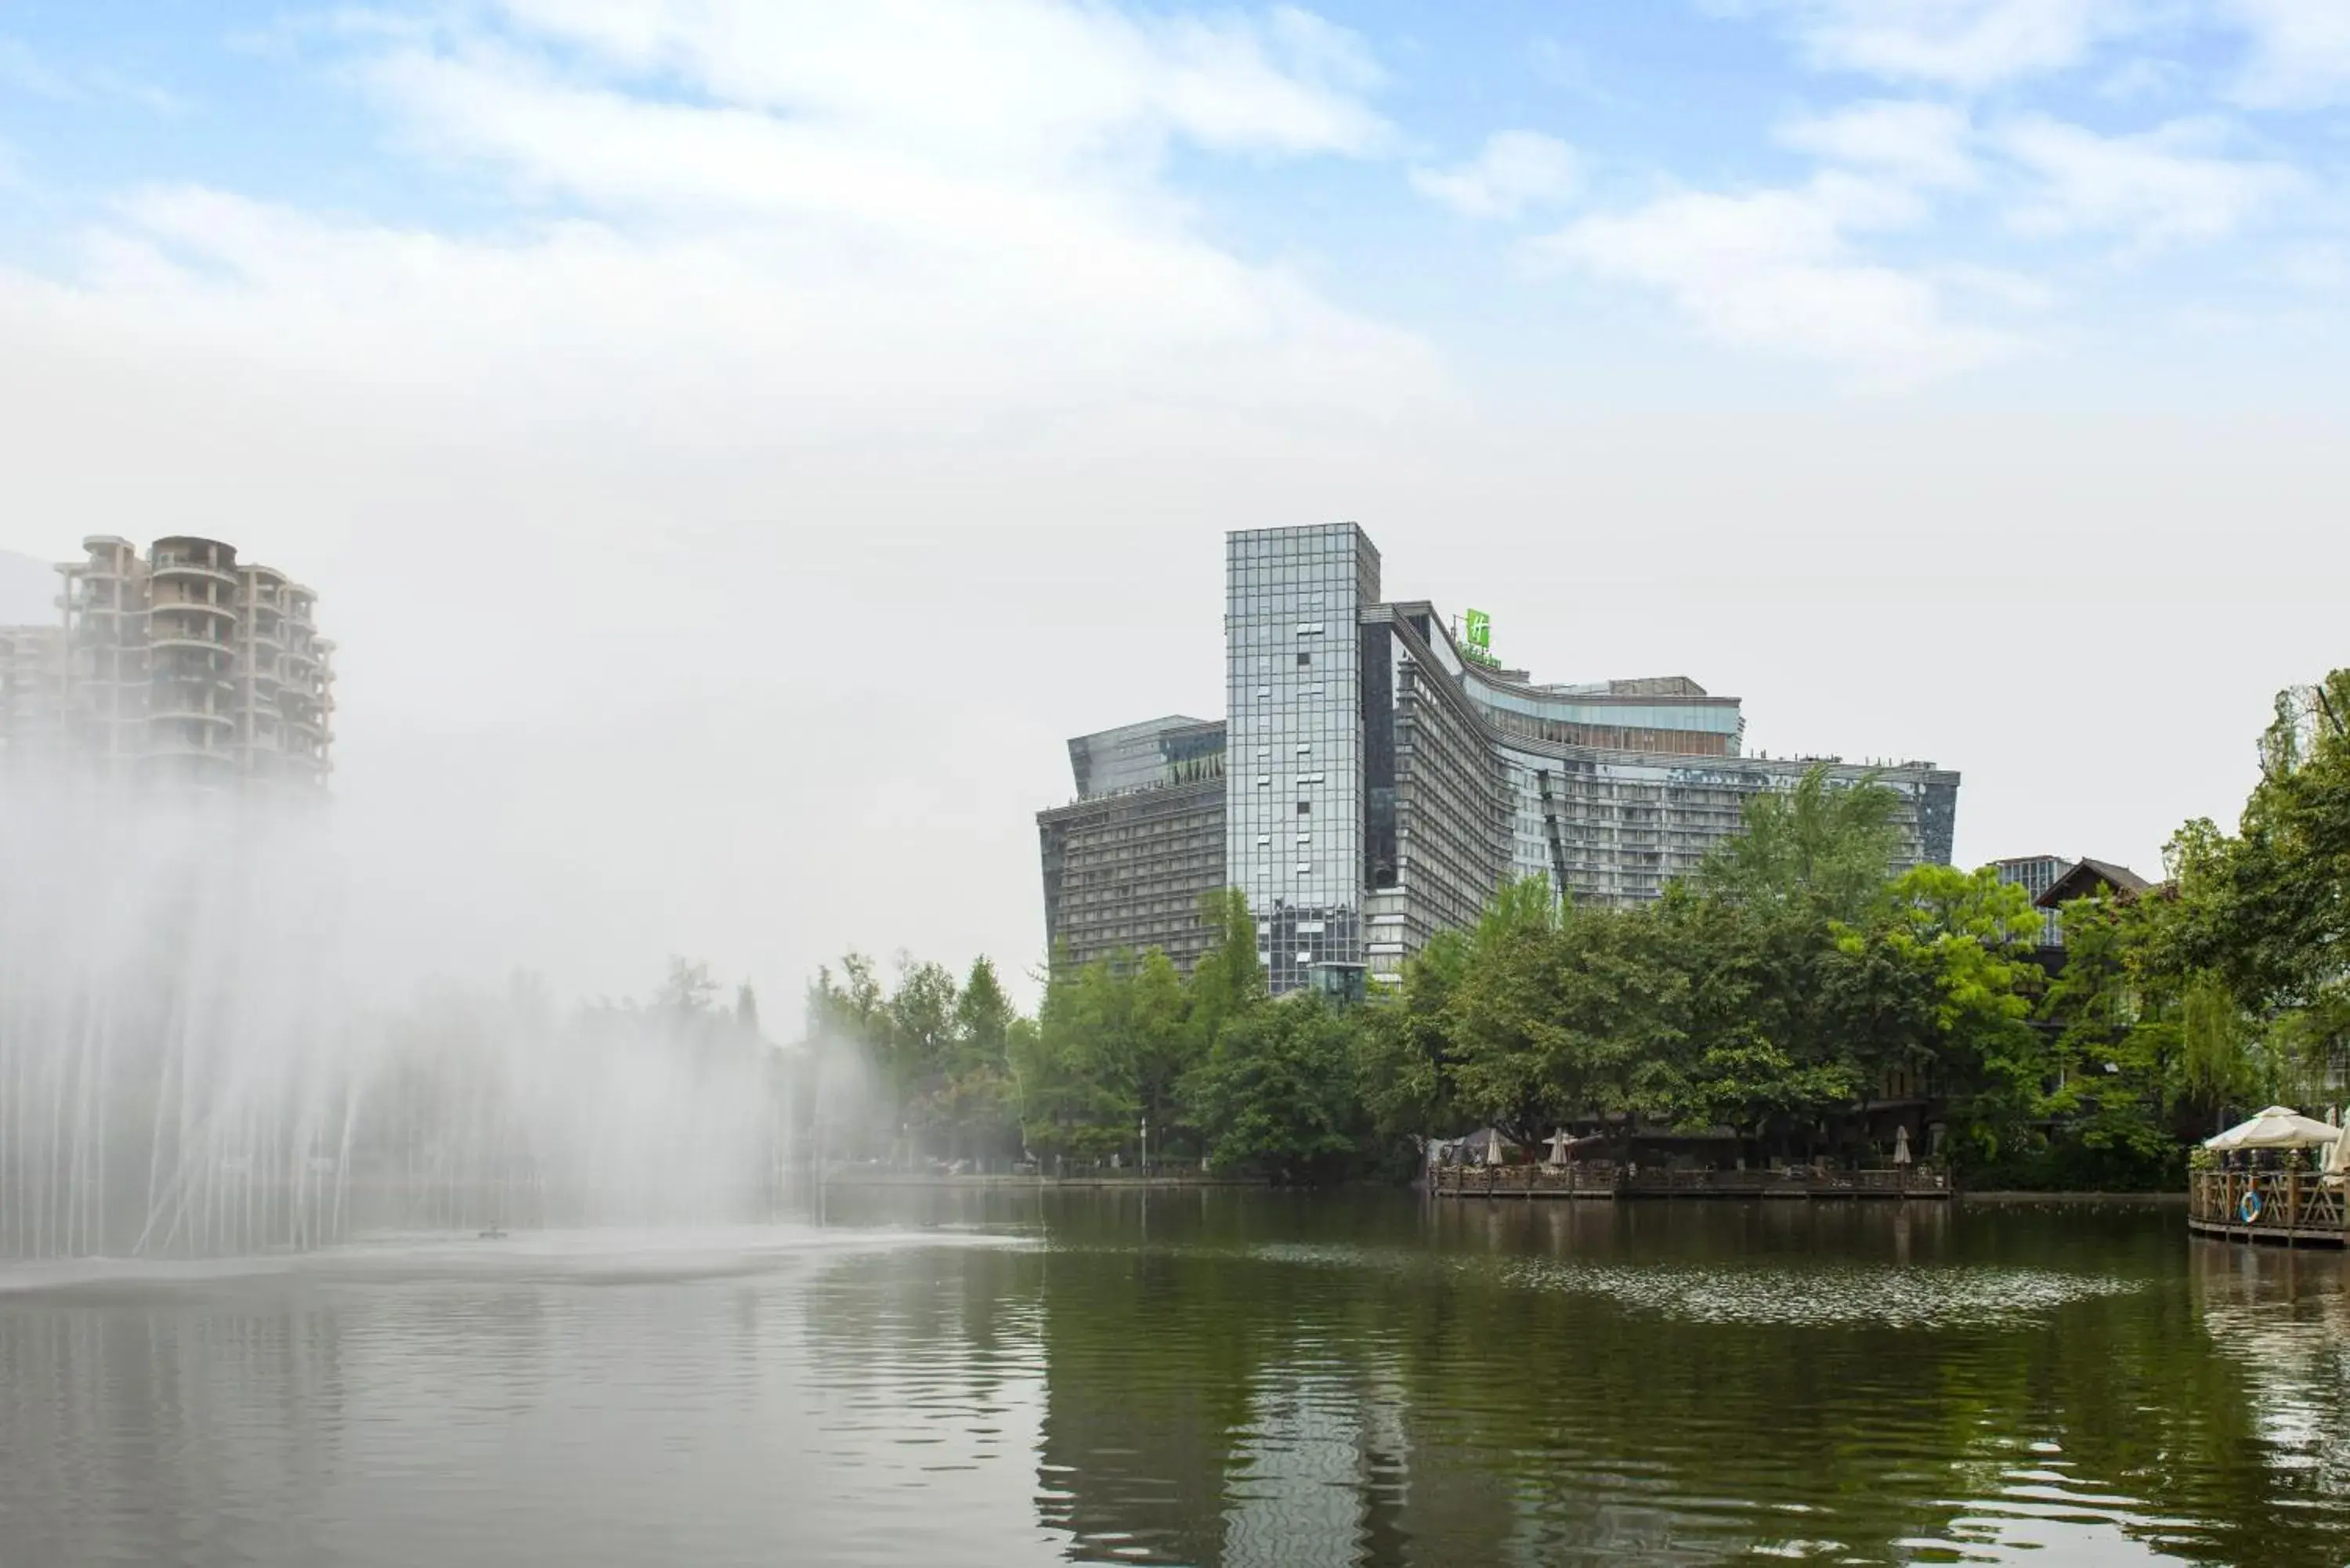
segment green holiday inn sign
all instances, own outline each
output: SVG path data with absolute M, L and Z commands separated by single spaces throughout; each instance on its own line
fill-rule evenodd
M 1499 661 L 1491 651 L 1491 618 L 1487 612 L 1471 608 L 1465 611 L 1463 625 L 1462 655 L 1472 662 L 1487 668 L 1499 669 Z

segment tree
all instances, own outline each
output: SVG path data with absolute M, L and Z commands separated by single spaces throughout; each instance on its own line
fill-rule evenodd
M 1210 1160 L 1219 1170 L 1253 1169 L 1286 1183 L 1327 1180 L 1344 1173 L 1360 1147 L 1361 1126 L 1352 1072 L 1353 1046 L 1343 1018 L 1319 997 L 1302 992 L 1248 1012 L 1223 1030 L 1191 1085 L 1191 1100 L 1207 1139 Z
M 1377 1001 L 1348 1014 L 1355 1033 L 1357 1084 L 1376 1137 L 1383 1147 L 1392 1147 L 1419 1138 L 1463 1131 L 1455 1104 L 1451 1009 L 1471 950 L 1467 933 L 1443 929 L 1433 934 L 1419 953 L 1406 961 L 1399 996 Z
M 1153 949 L 1145 953 L 1132 974 L 1128 1015 L 1131 1052 L 1128 1064 L 1128 1096 L 1139 1119 L 1146 1122 L 1157 1132 L 1161 1148 L 1171 1148 L 1182 1109 L 1180 1092 L 1184 1078 L 1205 1057 L 1204 1042 L 1190 1023 L 1191 997 L 1187 996 L 1183 979 L 1162 950 Z
M 2235 837 L 2220 835 L 2207 824 L 2191 824 L 2174 843 L 2174 874 L 2187 908 L 2180 933 L 2180 966 L 2211 970 L 2244 1004 L 2265 1014 L 2303 1013 L 2308 1037 L 2322 1040 L 2350 1030 L 2350 670 L 2336 670 L 2316 685 L 2279 693 L 2275 719 L 2261 740 L 2262 775 L 2244 808 Z
M 957 996 L 947 1048 L 923 1115 L 925 1123 L 945 1130 L 950 1156 L 1010 1154 L 1017 1149 L 1018 1115 L 1009 1045 L 1014 1024 L 1022 1023 L 990 960 L 976 958 Z
M 694 1018 L 712 1008 L 720 988 L 718 982 L 710 975 L 709 965 L 671 955 L 667 978 L 655 997 L 654 1006 L 660 1011 L 679 1019 Z
M 1632 1109 L 1665 1097 L 1665 1077 L 1686 1035 L 1687 977 L 1661 961 L 1659 921 L 1654 910 L 1563 910 L 1544 878 L 1533 877 L 1498 894 L 1472 937 L 1451 1012 L 1454 1023 L 1454 1085 L 1461 1109 L 1524 1142 L 1537 1141 L 1563 1123 Z
M 1849 784 L 1837 784 L 1825 763 L 1813 766 L 1791 790 L 1759 792 L 1745 802 L 1741 833 L 1714 846 L 1697 875 L 1701 888 L 1735 903 L 1767 905 L 1810 898 L 1835 919 L 1856 919 L 1878 894 L 1902 841 L 1898 821 L 1902 797 L 1872 776 Z
M 1837 948 L 1848 959 L 1866 956 L 1875 943 L 1931 985 L 1933 1033 L 1928 1038 L 1933 1069 L 1950 1091 L 1952 1128 L 1967 1151 L 1989 1159 L 2040 1113 L 2051 1065 L 2030 1020 L 2041 975 L 2030 956 L 2039 919 L 2022 887 L 2000 882 L 1994 867 L 1968 872 L 1929 864 L 1908 871 L 1887 887 L 1872 919 L 1864 929 L 1839 928 Z
M 1223 888 L 1202 895 L 1200 918 L 1212 938 L 1208 950 L 1195 964 L 1190 983 L 1190 1020 L 1195 1051 L 1203 1057 L 1224 1025 L 1266 998 L 1267 987 L 1263 968 L 1259 960 L 1255 920 L 1240 888 Z
M 1133 1091 L 1132 981 L 1107 958 L 1077 968 L 1057 971 L 1048 982 L 1033 1047 L 1019 1066 L 1025 1145 L 1037 1154 L 1103 1157 L 1122 1147 L 1140 1112 Z

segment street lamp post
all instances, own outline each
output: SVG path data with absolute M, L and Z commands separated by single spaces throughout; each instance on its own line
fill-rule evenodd
M 1140 1163 L 1141 1173 L 1147 1179 L 1148 1172 L 1148 1147 L 1149 1125 L 1147 1116 L 1141 1119 L 1140 1129 L 1141 1155 Z

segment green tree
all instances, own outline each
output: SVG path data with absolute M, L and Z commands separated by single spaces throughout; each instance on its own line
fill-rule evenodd
M 1353 1079 L 1353 1044 L 1345 1020 L 1319 997 L 1303 992 L 1250 1011 L 1225 1027 L 1191 1085 L 1191 1100 L 1207 1139 L 1210 1161 L 1220 1170 L 1250 1169 L 1285 1182 L 1320 1181 L 1344 1175 L 1360 1148 L 1362 1126 Z
M 1944 1085 L 1961 1158 L 1992 1158 L 2040 1115 L 2052 1064 L 2030 1020 L 2042 975 L 2031 958 L 2039 919 L 2023 888 L 2001 882 L 1993 867 L 1969 872 L 1931 865 L 1913 868 L 1887 886 L 1874 918 L 1863 929 L 1839 928 L 1836 946 L 1846 958 L 1866 958 L 1874 943 L 1932 984 L 1932 1033 L 1927 1041 L 1933 1069 Z M 1861 1063 L 1882 1071 L 1887 1063 Z
M 1356 1040 L 1357 1085 L 1376 1137 L 1389 1149 L 1422 1137 L 1448 1136 L 1465 1129 L 1454 1101 L 1453 1005 L 1470 954 L 1469 934 L 1455 930 L 1435 932 L 1419 952 L 1405 961 L 1400 994 L 1376 1001 L 1348 1014 Z
M 1687 976 L 1661 960 L 1659 921 L 1653 910 L 1563 910 L 1544 878 L 1531 877 L 1497 894 L 1472 937 L 1451 1012 L 1454 1023 L 1453 1080 L 1458 1105 L 1469 1116 L 1492 1123 L 1520 1142 L 1536 1142 L 1563 1123 L 1639 1107 L 1669 1096 L 1669 1075 L 1686 1038 Z
M 1764 791 L 1750 797 L 1743 807 L 1741 833 L 1722 841 L 1709 854 L 1697 875 L 1700 888 L 1731 901 L 1758 906 L 1810 898 L 1836 919 L 1857 919 L 1878 895 L 1902 842 L 1898 818 L 1902 800 L 1898 793 L 1869 777 L 1846 785 L 1834 779 L 1828 763 L 1814 764 L 1789 791 Z
M 1255 921 L 1241 888 L 1222 888 L 1201 896 L 1200 919 L 1212 938 L 1208 951 L 1196 962 L 1190 981 L 1190 1021 L 1195 1052 L 1204 1056 L 1224 1026 L 1266 998 L 1266 977 L 1258 955 Z
M 1204 1043 L 1189 1020 L 1194 999 L 1187 993 L 1184 981 L 1164 951 L 1152 948 L 1137 963 L 1130 981 L 1127 1024 L 1131 1044 L 1119 1103 L 1130 1105 L 1139 1122 L 1149 1123 L 1154 1145 L 1163 1150 L 1175 1148 L 1183 1113 L 1181 1085 L 1205 1055 Z
M 1048 982 L 1033 1048 L 1020 1067 L 1024 1137 L 1028 1147 L 1040 1155 L 1099 1158 L 1121 1149 L 1131 1137 L 1140 1112 L 1135 1094 L 1134 980 L 1122 965 L 1105 959 L 1055 973 Z
M 2191 823 L 2173 844 L 2173 869 L 2186 909 L 2179 927 L 2179 965 L 2215 972 L 2242 1003 L 2266 1016 L 2300 1014 L 2287 1033 L 2318 1044 L 2350 1031 L 2350 670 L 2337 670 L 2314 686 L 2279 693 L 2275 718 L 2261 741 L 2262 774 L 2231 838 Z

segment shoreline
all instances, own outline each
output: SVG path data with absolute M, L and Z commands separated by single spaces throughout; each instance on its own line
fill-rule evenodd
M 2078 1203 L 2129 1206 L 2185 1206 L 2189 1198 L 2187 1192 L 2166 1190 L 2134 1192 L 2003 1190 L 1970 1191 L 1962 1189 L 1957 1196 L 1961 1203 L 1976 1203 L 1990 1206 L 2016 1206 L 2041 1203 Z
M 886 1188 L 1007 1189 L 1011 1190 L 1090 1189 L 1268 1189 L 1273 1185 L 1263 1178 L 1186 1175 L 1152 1177 L 1089 1174 L 1057 1177 L 1038 1175 L 860 1172 L 826 1176 L 820 1179 L 827 1189 Z
M 827 1176 L 822 1185 L 832 1189 L 925 1189 L 996 1190 L 1105 1190 L 1277 1189 L 1263 1178 L 1203 1176 L 1199 1174 L 1139 1176 L 1104 1173 L 1065 1176 L 993 1174 L 951 1175 L 911 1172 L 858 1172 Z M 2004 1189 L 1976 1191 L 1960 1189 L 1948 1196 L 1956 1202 L 1988 1207 L 2020 1207 L 2056 1203 L 2129 1207 L 2184 1206 L 2189 1199 L 2184 1191 L 2010 1190 Z M 1338 1191 L 1389 1187 L 1384 1183 L 1345 1183 L 1334 1188 L 1289 1188 L 1281 1190 Z M 1426 1194 L 1426 1186 L 1417 1182 L 1391 1189 Z

